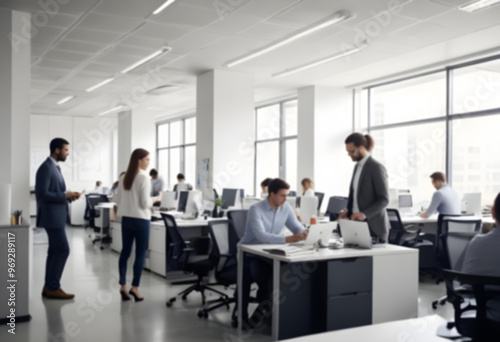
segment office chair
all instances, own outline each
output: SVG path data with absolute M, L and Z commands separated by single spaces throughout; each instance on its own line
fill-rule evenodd
M 419 270 L 430 269 L 434 269 L 435 265 L 434 258 L 435 253 L 434 250 L 434 245 L 431 241 L 425 240 L 421 238 L 421 229 L 413 230 L 409 230 L 403 226 L 399 212 L 397 209 L 386 209 L 388 216 L 391 228 L 389 232 L 388 241 L 391 244 L 419 249 Z
M 331 198 L 330 196 L 325 216 L 330 216 L 330 221 L 334 221 L 338 219 L 338 215 L 342 210 L 347 208 L 348 199 L 347 197 L 333 196 Z
M 296 191 L 292 190 L 291 189 L 288 193 L 288 196 L 291 197 L 296 197 L 297 195 Z
M 96 242 L 101 241 L 101 248 L 103 250 L 102 243 L 108 243 L 111 241 L 111 237 L 109 235 L 109 227 L 102 227 L 102 234 L 101 229 L 95 226 L 95 218 L 100 217 L 100 210 L 96 209 L 95 210 L 95 206 L 103 202 L 109 202 L 107 195 L 99 194 L 86 194 L 86 207 L 84 217 L 85 220 L 88 220 L 88 224 L 85 228 L 89 227 L 93 229 L 95 237 L 92 241 L 94 246 Z M 90 234 L 89 237 L 93 237 Z M 99 236 L 96 234 L 99 233 Z
M 318 209 L 318 214 L 319 216 L 321 206 L 325 195 L 325 193 L 321 192 L 314 192 L 315 195 L 318 199 L 318 204 L 317 211 Z
M 188 295 L 194 291 L 200 292 L 202 297 L 202 303 L 204 306 L 206 302 L 205 291 L 208 290 L 227 298 L 227 295 L 204 284 L 203 280 L 214 267 L 213 262 L 210 260 L 208 255 L 197 255 L 194 248 L 188 247 L 188 243 L 184 240 L 178 229 L 177 225 L 173 216 L 164 213 L 160 213 L 163 219 L 166 227 L 167 270 L 181 269 L 186 273 L 192 273 L 197 276 L 196 280 L 192 281 L 172 283 L 173 285 L 182 284 L 187 284 L 192 283 L 192 285 L 182 291 L 176 296 L 167 301 L 166 306 L 171 307 L 172 303 L 176 301 L 177 297 L 181 296 L 183 300 L 186 300 Z
M 478 234 L 481 224 L 481 220 L 473 217 L 450 217 L 444 216 L 442 224 L 442 230 L 440 233 L 439 238 L 441 242 L 445 258 L 440 263 L 441 267 L 439 271 L 441 276 L 443 269 L 446 269 L 459 272 L 462 268 L 463 261 L 468 244 L 473 237 Z M 432 302 L 432 308 L 435 309 L 440 305 L 444 305 L 448 299 L 448 297 L 444 296 Z M 456 288 L 455 291 L 460 291 L 464 293 L 471 292 L 456 284 Z
M 448 300 L 453 305 L 455 313 L 454 316 L 454 323 L 448 323 L 446 328 L 451 329 L 454 325 L 458 332 L 463 336 L 469 337 L 476 341 L 483 342 L 498 341 L 500 334 L 500 322 L 491 320 L 487 316 L 487 302 L 491 300 L 499 301 L 500 295 L 500 277 L 483 276 L 466 274 L 448 269 L 443 269 L 443 276 L 445 277 Z M 457 282 L 472 287 L 471 293 L 475 299 L 475 306 L 470 301 L 470 297 L 465 297 L 461 291 L 458 291 L 454 285 Z M 468 303 L 468 305 L 463 304 Z
M 230 255 L 237 255 L 237 244 L 239 240 L 243 237 L 245 230 L 248 212 L 248 210 L 232 210 L 227 213 L 228 218 L 228 222 L 230 229 L 229 228 L 230 246 Z

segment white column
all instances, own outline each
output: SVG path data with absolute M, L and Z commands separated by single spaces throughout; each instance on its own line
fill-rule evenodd
M 11 210 L 23 210 L 23 216 L 25 220 L 29 220 L 30 195 L 29 179 L 30 165 L 30 93 L 31 67 L 30 14 L 6 9 L 0 9 L 0 151 L 0 182 L 11 184 L 12 193 L 11 200 Z
M 130 110 L 118 112 L 118 172 L 120 173 L 126 171 L 132 150 L 132 113 Z
M 330 196 L 347 196 L 353 164 L 345 151 L 345 139 L 352 131 L 352 92 L 348 89 L 318 86 L 311 86 L 300 89 L 298 93 L 298 180 L 297 189 L 301 189 L 300 180 L 306 177 L 313 179 L 317 191 L 326 193 L 323 201 L 322 212 L 326 207 Z
M 253 145 L 255 133 L 253 80 L 252 75 L 224 70 L 213 70 L 199 76 L 197 80 L 197 140 L 196 144 L 197 162 L 208 157 L 210 164 L 208 186 L 204 190 L 208 195 L 213 187 L 219 191 L 223 188 L 244 188 L 248 194 L 253 186 L 253 172 L 254 162 Z

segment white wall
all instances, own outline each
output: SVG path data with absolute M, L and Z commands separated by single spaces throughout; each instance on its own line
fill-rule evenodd
M 67 117 L 44 115 L 31 115 L 30 170 L 30 185 L 34 185 L 36 172 L 39 166 L 50 154 L 49 145 L 51 140 L 56 137 L 64 138 L 70 142 L 70 154 L 66 162 L 60 164 L 68 189 L 78 191 L 85 189 L 89 192 L 94 188 L 96 180 L 101 180 L 104 186 L 111 187 L 116 177 L 113 173 L 113 131 L 117 129 L 117 119 L 104 117 L 95 118 Z

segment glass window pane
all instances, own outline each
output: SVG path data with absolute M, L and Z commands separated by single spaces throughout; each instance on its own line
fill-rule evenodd
M 185 120 L 185 144 L 189 144 L 197 142 L 196 141 L 196 118 L 193 117 Z
M 368 126 L 368 92 L 367 88 L 362 90 L 357 90 L 354 95 L 355 102 L 354 123 L 356 132 L 366 131 Z
M 163 177 L 167 189 L 171 189 L 172 185 L 168 184 L 169 180 L 168 173 L 169 172 L 168 165 L 168 159 L 169 161 L 168 154 L 168 149 L 163 149 L 165 150 L 160 150 L 158 153 L 158 164 L 157 162 L 159 175 Z
M 168 147 L 168 143 L 169 131 L 168 133 L 169 124 L 163 124 L 157 126 L 157 132 L 158 148 L 161 148 Z
M 371 89 L 371 98 L 370 125 L 373 126 L 425 119 L 444 116 L 446 112 L 446 81 L 444 72 L 443 72 L 374 88 Z
M 261 193 L 260 183 L 267 177 L 274 178 L 279 177 L 279 141 L 272 141 L 274 142 L 258 143 L 257 148 L 256 155 L 257 153 L 256 164 L 256 196 L 259 196 Z
M 197 183 L 195 178 L 196 176 L 196 146 L 187 146 L 185 149 L 185 170 L 184 174 L 186 179 L 186 182 L 190 183 L 195 188 Z
M 463 113 L 491 109 L 496 108 L 500 108 L 500 76 L 500 59 L 488 62 L 453 70 L 453 92 L 452 96 L 453 100 L 453 106 L 452 113 Z
M 284 129 L 283 136 L 293 136 L 297 135 L 298 115 L 297 100 L 292 100 L 294 101 L 283 102 L 284 118 Z
M 170 146 L 178 146 L 182 144 L 182 121 L 176 121 L 170 123 L 170 136 L 171 134 L 170 142 Z
M 498 153 L 497 141 L 498 127 L 500 127 L 500 115 L 463 119 L 453 121 L 452 130 L 452 186 L 461 194 L 472 192 L 482 192 L 482 205 L 492 205 L 495 198 L 500 191 L 500 160 L 496 157 Z
M 257 140 L 263 140 L 275 138 L 278 138 L 280 133 L 280 108 L 279 104 L 270 106 L 264 107 L 257 109 Z
M 171 148 L 170 151 L 170 161 L 169 165 L 170 169 L 170 180 L 171 188 L 177 183 L 177 179 L 176 178 L 177 174 L 181 172 L 180 148 Z
M 387 168 L 389 179 L 389 187 L 399 189 L 410 189 L 413 196 L 414 205 L 420 209 L 421 206 L 427 207 L 435 190 L 432 186 L 429 175 L 436 171 L 445 172 L 445 159 L 446 131 L 444 122 L 440 122 L 372 131 L 371 134 L 375 141 L 375 146 L 372 152 L 373 157 L 382 163 Z
M 297 188 L 297 139 L 294 139 L 285 141 L 286 157 L 286 180 L 290 185 L 290 190 L 293 190 L 297 191 L 296 186 Z

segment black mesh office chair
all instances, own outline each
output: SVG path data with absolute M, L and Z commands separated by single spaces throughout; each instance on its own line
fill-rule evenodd
M 330 196 L 325 216 L 330 216 L 330 221 L 334 221 L 338 219 L 338 215 L 342 210 L 347 208 L 348 198 L 346 197 L 336 196 L 332 196 L 331 198 Z
M 487 302 L 492 300 L 496 301 L 500 301 L 500 277 L 495 277 L 465 274 L 460 272 L 444 269 L 443 272 L 446 282 L 447 295 L 448 301 L 452 303 L 455 311 L 453 323 L 448 323 L 446 328 L 451 329 L 454 325 L 458 331 L 462 336 L 471 337 L 473 341 L 486 342 L 498 341 L 500 334 L 500 322 L 491 320 L 487 316 Z M 455 283 L 459 283 L 463 285 L 468 285 L 473 289 L 464 296 L 464 293 L 456 288 Z M 475 305 L 470 300 L 471 292 L 475 299 Z
M 164 213 L 160 213 L 166 226 L 167 270 L 176 270 L 181 269 L 186 273 L 191 273 L 197 276 L 196 280 L 192 282 L 193 284 L 186 289 L 182 291 L 176 296 L 168 300 L 166 304 L 169 308 L 179 295 L 185 301 L 188 295 L 194 291 L 200 292 L 202 297 L 202 303 L 204 306 L 206 302 L 205 291 L 208 290 L 227 298 L 227 295 L 206 285 L 203 280 L 214 267 L 214 263 L 210 260 L 208 255 L 197 255 L 194 248 L 189 247 L 188 244 L 181 235 L 173 216 Z M 173 284 L 185 284 L 188 282 L 178 282 Z
M 315 195 L 318 199 L 318 208 L 317 206 L 318 213 L 319 213 L 324 197 L 325 193 L 319 192 L 314 192 Z
M 419 270 L 430 270 L 434 271 L 435 263 L 434 254 L 435 256 L 434 246 L 433 242 L 421 238 L 421 229 L 413 230 L 409 230 L 408 227 L 404 227 L 398 209 L 386 209 L 388 216 L 391 228 L 389 232 L 388 241 L 391 244 L 419 249 Z
M 228 223 L 230 227 L 229 233 L 230 241 L 230 252 L 233 256 L 237 254 L 237 244 L 242 237 L 243 237 L 246 225 L 248 210 L 232 210 L 227 213 Z
M 86 194 L 86 207 L 84 215 L 84 219 L 88 221 L 88 226 L 87 224 L 85 228 L 89 227 L 93 229 L 94 233 L 95 234 L 99 233 L 99 236 L 95 235 L 94 239 L 92 240 L 93 246 L 96 242 L 101 241 L 101 249 L 103 249 L 102 243 L 108 243 L 111 241 L 111 237 L 109 235 L 109 227 L 103 227 L 101 235 L 101 229 L 95 226 L 95 219 L 100 217 L 100 210 L 94 208 L 100 203 L 109 202 L 107 195 L 99 194 Z M 92 237 L 91 233 L 88 237 Z
M 443 269 L 448 269 L 453 271 L 460 272 L 462 268 L 463 261 L 467 247 L 472 238 L 479 233 L 479 231 L 481 224 L 481 219 L 466 216 L 456 217 L 457 216 L 449 217 L 444 216 L 442 221 L 441 230 L 439 235 L 439 239 L 442 245 L 444 258 L 440 262 L 441 267 L 440 272 L 441 276 Z M 440 305 L 444 305 L 447 301 L 449 297 L 445 296 L 432 302 L 432 306 L 434 310 Z M 455 284 L 456 291 L 460 291 L 465 294 L 469 292 L 458 284 Z

